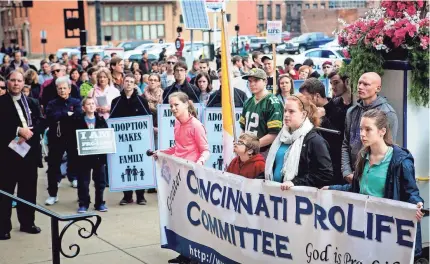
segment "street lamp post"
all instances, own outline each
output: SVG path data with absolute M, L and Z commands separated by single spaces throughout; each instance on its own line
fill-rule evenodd
M 235 24 L 236 38 L 237 36 L 236 43 L 236 51 L 238 55 L 239 53 L 239 32 L 240 28 L 238 23 L 236 26 Z

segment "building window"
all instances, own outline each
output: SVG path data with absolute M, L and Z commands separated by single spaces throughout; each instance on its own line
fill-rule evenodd
M 136 34 L 135 26 L 128 26 L 128 35 L 127 39 L 136 39 L 136 35 L 135 32 Z
M 143 28 L 143 39 L 148 40 L 150 39 L 150 30 L 149 25 L 144 25 Z
M 149 10 L 148 6 L 143 6 L 142 9 L 142 21 L 149 21 Z
M 310 9 L 310 4 L 305 4 L 305 9 Z
M 114 25 L 113 30 L 112 40 L 120 40 L 119 30 L 119 26 L 115 26 Z
M 127 26 L 121 26 L 120 29 L 120 35 L 121 33 L 120 39 L 123 40 L 127 39 Z
M 112 21 L 111 20 L 111 7 L 107 6 L 105 7 L 104 8 L 103 21 L 108 22 Z
M 103 40 L 105 36 L 112 36 L 112 28 L 110 26 L 106 26 L 102 28 L 103 30 L 102 29 L 103 35 Z
M 272 6 L 271 5 L 267 5 L 267 18 L 268 20 L 272 20 Z
M 149 15 L 150 21 L 155 21 L 156 19 L 156 6 L 150 6 L 149 9 Z
M 112 7 L 112 21 L 119 21 L 119 7 Z
M 151 40 L 152 39 L 156 39 L 158 38 L 157 33 L 157 25 L 150 25 Z
M 319 8 L 318 7 L 318 4 L 316 4 L 314 3 L 312 8 L 315 9 Z
M 287 23 L 286 30 L 286 31 L 291 32 L 291 23 Z
M 137 21 L 141 21 L 142 19 L 142 9 L 140 8 L 136 8 L 134 9 L 135 13 L 134 12 L 135 20 Z
M 258 32 L 263 32 L 264 30 L 264 24 L 259 24 L 258 27 Z
M 276 7 L 276 20 L 280 20 L 281 18 L 281 5 L 277 4 Z
M 157 34 L 159 38 L 164 37 L 165 37 L 164 25 L 157 25 Z
M 136 35 L 136 39 L 142 39 L 143 37 L 142 32 L 143 34 L 142 30 L 142 27 L 143 26 L 139 25 L 135 27 L 136 34 L 134 35 Z
M 264 6 L 262 5 L 258 5 L 258 16 L 259 20 L 263 20 L 264 18 Z
M 325 3 L 321 3 L 320 6 L 321 9 L 325 9 Z
M 164 19 L 164 6 L 157 6 L 157 21 L 163 21 Z
M 290 19 L 291 17 L 291 5 L 289 4 L 287 4 L 287 18 Z
M 128 13 L 128 8 L 124 6 L 120 6 L 122 7 L 119 7 L 119 15 L 120 13 L 119 17 L 120 21 L 128 21 L 127 17 Z
M 298 9 L 302 9 L 302 4 L 297 4 Z
M 135 19 L 135 12 L 134 10 L 139 8 L 129 7 L 128 8 L 128 21 L 135 21 L 138 19 Z

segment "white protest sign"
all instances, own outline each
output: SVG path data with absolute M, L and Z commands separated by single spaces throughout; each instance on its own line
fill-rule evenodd
M 101 129 L 84 129 L 76 130 L 76 135 L 78 151 L 78 156 L 91 155 L 101 154 L 116 153 L 116 147 L 115 134 L 113 128 L 103 128 Z
M 176 251 L 183 255 L 197 260 L 201 263 L 211 263 L 282 264 L 286 263 L 311 264 L 409 264 L 413 260 L 416 229 L 416 205 L 397 201 L 338 191 L 325 191 L 308 187 L 296 187 L 287 191 L 281 191 L 279 183 L 267 181 L 251 179 L 223 172 L 160 153 L 156 166 L 157 174 L 161 238 L 161 244 L 165 247 Z
M 114 154 L 108 154 L 108 163 L 109 187 L 112 192 L 156 188 L 155 169 L 153 158 L 146 155 L 146 150 L 154 150 L 154 132 L 151 114 L 150 115 L 140 116 L 116 118 L 111 118 L 107 120 L 108 126 L 114 129 L 117 152 Z
M 272 43 L 276 44 L 278 43 L 282 43 L 282 21 L 267 21 L 267 36 L 266 34 L 267 43 Z
M 223 161 L 223 131 L 222 127 L 223 123 L 222 118 L 222 108 L 215 108 L 209 107 L 204 110 L 202 123 L 206 129 L 209 146 L 209 150 L 211 154 L 210 157 L 206 163 L 206 166 L 216 169 L 224 171 L 226 165 Z M 235 123 L 237 134 L 240 134 L 241 130 L 239 120 L 242 112 L 242 108 L 235 108 Z
M 174 132 L 175 118 L 172 113 L 170 109 L 170 105 L 166 104 L 157 104 L 158 136 L 158 150 L 164 150 L 174 146 L 175 142 L 174 137 Z M 200 116 L 202 112 L 202 108 L 203 108 L 201 104 L 194 104 L 198 114 L 198 119 L 201 120 Z
M 206 6 L 207 12 L 220 12 L 222 9 L 225 10 L 225 0 L 206 0 Z

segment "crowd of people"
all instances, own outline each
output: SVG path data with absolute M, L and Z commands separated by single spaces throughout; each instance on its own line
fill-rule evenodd
M 200 103 L 210 107 L 222 107 L 221 89 L 213 90 L 213 81 L 221 78 L 221 69 L 211 69 L 209 60 L 195 60 L 189 70 L 186 61 L 173 55 L 161 57 L 162 61 L 149 62 L 146 51 L 138 63 L 125 60 L 114 54 L 110 57 L 101 57 L 98 53 L 92 57 L 63 54 L 59 61 L 54 54 L 40 63 L 40 71 L 35 70 L 23 60 L 19 50 L 13 53 L 13 61 L 4 60 L 0 75 L 0 107 L 1 111 L 0 150 L 3 164 L 0 179 L 0 189 L 13 193 L 17 184 L 18 196 L 32 203 L 36 203 L 37 169 L 43 167 L 40 137 L 46 136 L 48 149 L 47 154 L 48 197 L 45 204 L 51 206 L 59 201 L 59 185 L 65 174 L 73 187 L 78 189 L 78 213 L 87 212 L 91 203 L 89 186 L 92 177 L 95 189 L 94 209 L 103 212 L 108 210 L 103 198 L 104 189 L 109 184 L 106 169 L 107 155 L 77 156 L 76 129 L 106 128 L 106 119 L 112 118 L 145 115 L 153 115 L 154 131 L 158 133 L 157 104 L 169 104 L 176 121 L 174 126 L 175 146 L 160 152 L 203 164 L 209 159 L 210 152 L 204 126 L 196 117 L 194 104 Z M 244 107 L 239 120 L 242 132 L 233 149 L 237 156 L 227 167 L 227 171 L 252 179 L 263 179 L 278 182 L 283 190 L 301 186 L 347 191 L 413 203 L 417 205 L 416 217 L 421 220 L 423 202 L 415 182 L 413 158 L 410 152 L 394 144 L 398 128 L 397 114 L 387 100 L 378 94 L 381 90 L 381 77 L 374 72 L 365 73 L 358 79 L 358 101 L 354 105 L 348 76 L 338 72 L 339 63 L 323 62 L 323 76 L 314 70 L 314 63 L 309 59 L 301 65 L 295 64 L 293 59 L 287 57 L 282 68 L 276 68 L 271 58 L 255 51 L 251 56 L 233 56 L 232 76 L 247 80 L 248 86 L 234 88 L 234 102 L 236 107 Z M 10 239 L 12 201 L 1 195 L 0 200 L 0 240 Z M 34 222 L 34 210 L 19 203 L 17 210 L 21 231 L 34 234 L 41 232 Z M 126 205 L 134 202 L 133 191 L 126 191 L 119 204 Z M 136 204 L 146 205 L 145 190 L 136 190 Z M 191 263 L 190 259 L 180 256 L 168 263 Z M 321 79 L 329 79 L 332 97 L 328 95 Z M 298 93 L 294 93 L 294 80 L 303 79 Z M 420 234 L 415 248 L 418 255 L 421 249 Z M 28 145 L 29 149 L 23 155 L 22 144 Z M 67 159 L 67 170 L 63 169 L 63 161 Z

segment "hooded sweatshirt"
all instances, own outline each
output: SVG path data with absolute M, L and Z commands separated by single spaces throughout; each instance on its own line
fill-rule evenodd
M 378 95 L 376 100 L 369 105 L 365 106 L 362 100 L 358 100 L 357 104 L 349 109 L 346 115 L 344 139 L 342 145 L 342 175 L 345 177 L 353 173 L 356 161 L 357 155 L 362 147 L 362 143 L 360 137 L 360 121 L 363 113 L 371 109 L 379 109 L 387 114 L 389 125 L 394 142 L 395 142 L 398 128 L 398 119 L 395 111 L 385 98 Z
M 201 162 L 204 164 L 208 159 L 210 155 L 208 142 L 207 140 L 205 128 L 199 120 L 192 116 L 186 121 L 187 122 L 182 123 L 176 119 L 174 128 L 175 142 L 174 146 L 166 150 L 160 151 L 163 153 L 188 160 L 196 163 Z
M 241 161 L 239 157 L 236 157 L 232 160 L 227 169 L 227 172 L 246 177 L 247 178 L 252 179 L 259 178 L 259 176 L 263 176 L 260 178 L 264 178 L 265 163 L 265 159 L 264 158 L 261 154 L 258 154 L 253 156 L 248 160 L 244 162 Z

